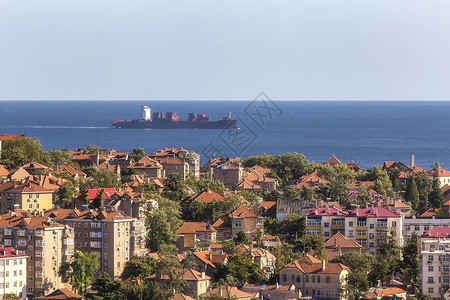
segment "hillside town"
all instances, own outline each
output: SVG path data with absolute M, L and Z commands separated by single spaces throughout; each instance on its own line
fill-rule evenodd
M 199 154 L 183 148 L 162 148 L 150 153 L 139 147 L 125 153 L 88 144 L 84 149 L 43 150 L 37 139 L 21 135 L 0 135 L 0 299 L 174 299 L 265 299 L 450 299 L 450 173 L 435 162 L 427 169 L 416 166 L 414 155 L 407 154 L 406 161 L 380 161 L 380 165 L 364 170 L 353 161 L 342 162 L 332 153 L 321 162 L 308 161 L 304 155 L 296 153 L 242 157 L 210 157 L 202 166 Z

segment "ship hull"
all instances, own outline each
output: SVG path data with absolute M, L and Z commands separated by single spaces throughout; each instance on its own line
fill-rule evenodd
M 232 128 L 236 126 L 237 120 L 229 120 L 207 121 L 202 122 L 182 121 L 158 121 L 132 120 L 113 120 L 112 125 L 118 128 L 122 128 L 159 129 L 223 129 Z

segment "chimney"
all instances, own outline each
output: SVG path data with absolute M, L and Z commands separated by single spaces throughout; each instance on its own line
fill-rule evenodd
M 411 154 L 410 157 L 410 165 L 411 167 L 415 167 L 415 158 L 414 154 Z
M 219 288 L 219 296 L 222 296 L 222 288 Z
M 204 279 L 205 277 L 205 273 L 203 270 L 201 273 L 201 278 Z
M 326 267 L 326 262 L 324 259 L 322 262 L 322 271 L 324 271 Z

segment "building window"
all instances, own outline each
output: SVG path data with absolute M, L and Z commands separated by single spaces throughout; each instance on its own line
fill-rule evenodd
M 241 221 L 235 221 L 235 227 L 241 227 L 242 226 Z
M 330 234 L 327 230 L 327 232 L 324 232 L 324 237 L 327 238 L 331 235 Z
M 428 281 L 426 282 L 430 283 L 434 283 L 434 277 L 430 277 L 432 276 L 428 277 Z
M 283 282 L 287 282 L 287 274 L 283 274 Z
M 331 290 L 327 290 L 326 293 L 326 297 L 330 297 L 331 292 L 329 291 Z
M 330 283 L 330 276 L 326 276 L 325 279 L 325 283 Z
M 428 257 L 428 261 L 430 262 L 434 261 L 434 256 L 430 255 Z
M 396 221 L 392 221 L 392 228 L 396 228 L 397 226 L 397 225 Z
M 349 227 L 353 227 L 353 221 L 350 221 L 349 223 Z
M 308 283 L 309 280 L 308 275 L 305 275 L 305 283 Z
M 324 228 L 329 228 L 329 222 L 324 222 Z
M 415 226 L 414 229 L 416 231 L 420 231 L 420 226 Z
M 428 266 L 428 270 L 429 272 L 433 272 L 434 271 L 434 267 L 432 266 Z
M 296 278 L 296 282 L 299 283 L 300 283 L 300 276 L 297 276 Z
M 433 294 L 434 292 L 434 288 L 433 287 L 429 287 L 428 290 L 428 294 Z
M 374 224 L 370 224 L 370 228 L 369 226 L 370 229 L 374 229 Z

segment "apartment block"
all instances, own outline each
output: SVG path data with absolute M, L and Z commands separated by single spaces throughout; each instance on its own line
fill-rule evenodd
M 420 236 L 426 231 L 432 230 L 436 228 L 445 228 L 449 227 L 450 223 L 450 218 L 446 217 L 444 218 L 434 217 L 418 218 L 414 217 L 410 218 L 403 218 L 403 235 L 405 239 L 411 237 L 414 232 L 419 236 Z
M 140 221 L 130 217 L 120 211 L 87 210 L 55 209 L 45 212 L 45 215 L 73 228 L 75 249 L 84 252 L 98 253 L 100 266 L 99 273 L 108 273 L 112 276 L 118 276 L 122 273 L 125 263 L 134 255 L 143 255 L 142 249 L 145 244 L 145 230 L 142 230 Z
M 299 260 L 288 264 L 281 269 L 279 273 L 279 283 L 284 286 L 287 285 L 293 285 L 302 292 L 302 296 L 308 296 L 313 298 L 311 299 L 339 299 L 338 293 L 340 288 L 346 283 L 346 277 L 349 272 L 349 268 L 339 263 L 330 263 L 323 261 L 321 261 L 311 256 L 307 255 Z
M 0 298 L 3 298 L 3 295 L 9 293 L 13 293 L 17 295 L 23 299 L 25 299 L 26 295 L 27 271 L 27 256 L 19 251 L 11 247 L 0 247 Z
M 30 212 L 41 212 L 45 210 L 53 208 L 53 191 L 43 187 L 36 183 L 31 181 L 22 182 L 16 181 L 8 181 L 0 184 L 0 212 L 6 212 L 10 210 L 19 209 L 26 210 Z
M 27 290 L 26 295 L 30 297 L 40 297 L 47 293 L 59 288 L 68 287 L 61 279 L 58 275 L 58 269 L 62 262 L 71 259 L 74 251 L 74 247 L 73 230 L 49 217 L 44 217 L 40 215 L 36 216 L 22 210 L 23 211 L 13 211 L 0 215 L 0 246 L 7 247 L 13 247 L 22 253 L 27 254 L 27 261 L 26 284 Z
M 434 299 L 450 299 L 450 228 L 436 228 L 425 232 L 420 238 L 420 249 L 421 253 L 420 258 L 420 285 L 422 294 L 427 294 Z
M 397 242 L 401 247 L 403 244 L 402 229 L 402 215 L 383 207 L 356 208 L 347 212 L 333 207 L 324 207 L 313 210 L 307 214 L 307 235 L 317 235 L 322 234 L 327 239 L 339 232 L 348 238 L 356 240 L 357 243 L 362 246 L 361 253 L 369 253 L 375 255 L 380 255 L 380 248 L 388 239 L 391 234 L 395 237 Z

